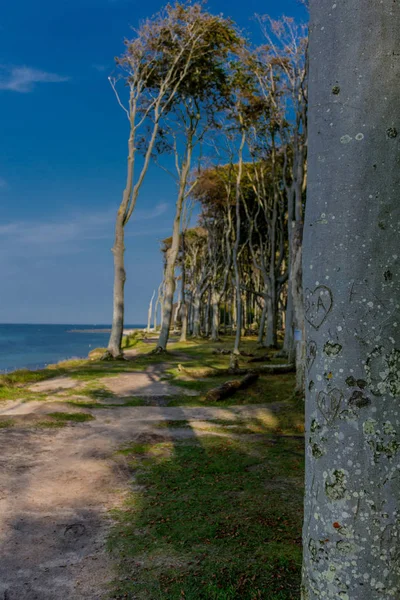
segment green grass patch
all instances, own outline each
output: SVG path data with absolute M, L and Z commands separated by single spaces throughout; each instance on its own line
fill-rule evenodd
M 165 600 L 290 600 L 299 597 L 301 550 L 303 455 L 302 441 L 294 439 L 258 440 L 229 439 L 203 436 L 200 444 L 196 441 L 154 444 L 135 444 L 121 451 L 131 459 L 136 471 L 136 479 L 144 490 L 132 492 L 125 506 L 114 512 L 115 524 L 110 540 L 110 548 L 119 560 L 120 576 L 114 583 L 111 597 Z
M 245 390 L 239 391 L 233 396 L 218 402 L 206 401 L 207 406 L 220 406 L 260 404 L 265 404 L 285 401 L 290 402 L 294 399 L 295 381 L 295 375 L 291 373 L 286 374 L 272 375 L 261 375 L 257 382 Z M 175 386 L 190 389 L 201 393 L 197 396 L 179 396 L 171 399 L 169 406 L 176 406 L 186 405 L 191 406 L 200 406 L 204 405 L 207 392 L 212 389 L 231 379 L 241 378 L 235 375 L 229 376 L 218 376 L 194 380 L 185 380 L 179 379 L 179 372 L 173 372 L 176 378 L 170 381 Z
M 84 422 L 94 420 L 95 418 L 94 416 L 88 413 L 77 413 L 55 412 L 47 413 L 47 416 L 57 421 L 64 422 Z
M 3 429 L 13 427 L 15 423 L 14 422 L 12 419 L 8 418 L 0 418 L 0 429 Z

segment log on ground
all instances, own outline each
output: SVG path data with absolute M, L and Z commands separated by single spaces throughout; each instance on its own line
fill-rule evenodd
M 214 402 L 223 400 L 233 395 L 240 390 L 245 389 L 257 381 L 260 375 L 256 373 L 250 373 L 245 376 L 242 380 L 234 380 L 228 381 L 217 387 L 212 389 L 207 393 L 206 398 L 207 401 L 214 401 Z

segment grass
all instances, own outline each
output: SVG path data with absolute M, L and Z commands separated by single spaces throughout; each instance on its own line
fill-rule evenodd
M 95 419 L 95 417 L 88 413 L 76 413 L 56 412 L 52 412 L 47 414 L 45 419 L 41 421 L 35 423 L 35 426 L 39 428 L 59 428 L 67 426 L 70 423 L 80 423 L 90 421 Z
M 295 377 L 293 373 L 278 375 L 261 375 L 257 382 L 249 388 L 238 392 L 232 397 L 216 402 L 206 401 L 207 406 L 223 407 L 233 405 L 266 404 L 292 400 L 295 381 Z M 237 379 L 236 375 L 228 376 L 221 376 L 195 380 L 190 380 L 170 379 L 172 385 L 179 387 L 195 390 L 199 392 L 198 396 L 189 396 L 180 395 L 170 400 L 169 406 L 204 406 L 207 392 L 213 388 L 218 386 L 230 379 Z
M 208 390 L 227 380 L 228 376 L 184 379 L 177 367 L 181 362 L 187 374 L 191 369 L 199 377 L 200 368 L 227 368 L 230 356 L 213 354 L 213 349 L 227 343 L 213 344 L 197 340 L 188 344 L 173 343 L 169 354 L 162 356 L 173 385 L 198 391 L 198 397 L 177 396 L 170 399 L 169 406 L 226 406 L 252 404 L 275 405 L 266 417 L 247 420 L 240 418 L 218 419 L 201 424 L 180 420 L 158 423 L 161 441 L 154 440 L 150 443 L 135 443 L 121 450 L 135 475 L 136 488 L 132 490 L 124 507 L 114 512 L 115 523 L 108 546 L 117 560 L 119 571 L 110 591 L 110 598 L 149 600 L 289 600 L 299 597 L 301 554 L 301 544 L 303 460 L 303 403 L 294 394 L 294 374 L 262 375 L 252 387 L 224 401 L 216 403 L 204 402 Z M 174 429 L 193 429 L 194 437 L 183 440 L 175 439 Z M 254 340 L 245 340 L 244 349 L 257 355 L 266 350 L 256 350 Z M 247 359 L 242 357 L 241 366 L 247 365 Z M 147 355 L 139 361 L 152 360 Z M 181 351 L 187 356 L 183 362 Z M 201 437 L 195 436 L 201 428 Z
M 204 377 L 204 370 L 229 367 L 230 355 L 214 354 L 215 349 L 232 347 L 232 339 L 227 337 L 215 344 L 200 339 L 182 343 L 174 339 L 166 354 L 151 354 L 152 346 L 134 336 L 127 347 L 134 347 L 137 354 L 129 360 L 110 361 L 92 360 L 69 361 L 38 371 L 21 370 L 0 377 L 0 399 L 45 399 L 47 394 L 30 392 L 26 386 L 55 377 L 68 376 L 83 382 L 82 388 L 62 391 L 63 401 L 75 409 L 104 409 L 151 404 L 152 398 L 120 398 L 107 389 L 102 379 L 129 372 L 142 371 L 151 365 L 164 364 L 163 377 L 178 388 L 196 390 L 200 395 L 192 397 L 179 393 L 168 401 L 169 406 L 211 406 L 225 408 L 234 405 L 271 405 L 270 409 L 248 420 L 235 415 L 198 424 L 183 419 L 159 423 L 157 432 L 120 449 L 135 477 L 135 487 L 130 490 L 125 505 L 114 512 L 114 525 L 108 543 L 118 566 L 118 573 L 110 589 L 110 598 L 141 600 L 292 600 L 299 597 L 300 582 L 303 460 L 303 402 L 294 396 L 294 374 L 262 375 L 254 385 L 224 401 L 211 403 L 206 401 L 207 391 L 233 377 L 224 375 Z M 58 428 L 93 419 L 92 414 L 81 412 L 53 412 L 33 425 L 42 428 Z M 266 354 L 265 349 L 257 349 L 254 338 L 244 338 L 243 351 L 256 355 Z M 0 428 L 15 426 L 18 420 L 2 418 Z M 248 357 L 239 358 L 240 367 L 248 366 Z M 271 351 L 271 364 L 278 362 Z M 184 368 L 184 378 L 178 367 L 180 363 Z
M 61 422 L 84 422 L 94 420 L 94 416 L 88 413 L 76 413 L 56 412 L 48 413 L 47 416 L 50 417 L 56 421 Z
M 120 562 L 120 573 L 113 586 L 111 597 L 163 600 L 291 600 L 299 595 L 301 552 L 302 486 L 302 442 L 295 439 L 278 439 L 274 441 L 258 436 L 254 441 L 206 436 L 201 438 L 201 444 L 195 441 L 136 444 L 123 450 L 136 474 L 137 483 L 144 487 L 139 491 L 132 492 L 124 508 L 114 512 L 115 524 L 109 547 Z

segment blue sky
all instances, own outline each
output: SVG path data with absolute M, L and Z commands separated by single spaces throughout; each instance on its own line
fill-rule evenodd
M 0 323 L 110 323 L 112 310 L 112 264 L 113 222 L 124 185 L 127 130 L 126 118 L 117 104 L 107 79 L 113 68 L 113 58 L 123 52 L 123 39 L 130 36 L 130 28 L 163 6 L 159 1 L 115 0 L 15 0 L 1 5 L 0 13 Z M 137 210 L 127 228 L 127 245 L 126 323 L 140 323 L 146 320 L 148 298 L 160 282 L 162 267 L 158 243 L 171 232 L 175 199 L 174 184 L 162 170 L 152 167 L 138 201 Z M 283 14 L 305 19 L 304 11 L 296 0 L 231 0 L 209 0 L 208 10 L 233 17 L 243 29 L 258 31 L 252 19 L 254 13 L 269 14 L 275 18 Z

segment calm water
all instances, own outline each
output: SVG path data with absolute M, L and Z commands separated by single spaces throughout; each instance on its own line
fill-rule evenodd
M 20 368 L 34 369 L 66 359 L 76 357 L 86 357 L 91 350 L 97 347 L 107 347 L 109 336 L 109 326 L 105 325 L 48 325 L 0 324 L 0 372 L 9 371 Z M 143 328 L 145 325 L 126 325 L 126 329 Z

